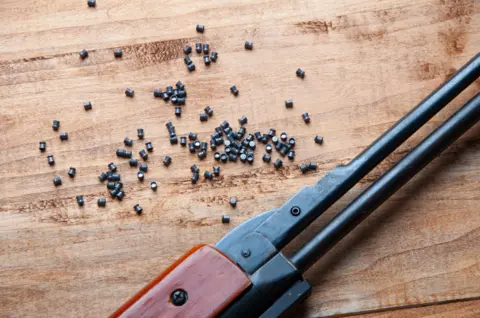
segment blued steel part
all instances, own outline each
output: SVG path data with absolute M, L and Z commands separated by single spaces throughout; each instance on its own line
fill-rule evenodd
M 480 120 L 480 92 L 473 98 L 433 132 L 361 194 L 341 212 L 293 256 L 292 261 L 300 270 L 305 271 L 377 208 L 457 139 Z

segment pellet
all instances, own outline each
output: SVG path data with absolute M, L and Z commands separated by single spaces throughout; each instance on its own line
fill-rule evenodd
M 215 144 L 216 142 L 217 146 L 224 144 L 224 139 L 219 137 L 220 138 L 216 138 L 215 140 Z
M 201 53 L 202 51 L 202 47 L 201 43 L 196 43 L 195 45 L 195 49 L 197 53 Z
M 84 107 L 85 111 L 91 110 L 92 108 L 92 104 L 89 100 L 88 102 L 84 103 Z
M 188 43 L 183 50 L 184 54 L 187 55 L 191 54 L 192 52 L 192 48 Z
M 287 141 L 288 135 L 287 137 L 287 133 L 283 132 L 280 134 L 280 138 L 283 142 Z
M 299 168 L 300 169 L 302 173 L 304 173 L 308 172 L 309 168 L 309 166 L 307 165 L 300 165 Z
M 214 175 L 218 177 L 220 174 L 220 166 L 213 166 L 213 171 Z
M 225 224 L 229 224 L 230 222 L 230 216 L 226 215 L 223 215 L 221 219 L 222 223 Z
M 144 160 L 148 160 L 148 154 L 143 148 L 139 153 L 140 157 Z
M 207 153 L 205 153 L 207 152 L 203 150 L 199 152 L 198 153 L 197 155 L 200 160 L 204 160 L 202 159 L 206 158 Z
M 146 173 L 148 170 L 148 165 L 146 163 L 142 163 L 141 165 L 140 163 L 139 170 Z
M 81 59 L 84 59 L 88 57 L 88 55 L 89 55 L 87 50 L 83 49 L 79 54 Z M 89 5 L 90 3 L 90 1 L 92 0 L 89 0 Z
M 237 155 L 232 153 L 231 153 L 228 155 L 229 161 L 236 162 L 237 162 Z
M 54 185 L 57 186 L 61 185 L 62 184 L 62 180 L 61 177 L 56 177 L 52 179 Z
M 311 162 L 308 164 L 308 168 L 311 170 L 316 170 L 317 168 L 317 163 L 313 162 Z
M 252 156 L 247 155 L 247 161 L 249 164 L 253 164 L 254 160 L 254 157 Z
M 185 56 L 184 59 L 184 61 L 187 66 L 193 63 L 193 62 L 189 56 Z
M 229 204 L 233 207 L 236 207 L 237 203 L 237 199 L 234 197 L 233 197 L 229 200 Z
M 191 153 L 195 153 L 196 151 L 196 150 L 195 146 L 193 142 L 192 142 L 188 144 L 189 152 Z
M 190 132 L 188 135 L 188 139 L 192 141 L 198 140 L 197 139 L 198 137 L 196 133 Z
M 308 113 L 304 113 L 303 115 L 302 113 L 302 117 L 305 123 L 308 123 L 306 124 L 310 123 L 310 118 Z
M 134 90 L 130 89 L 131 88 L 126 88 L 125 93 L 126 96 L 130 97 L 134 97 Z
M 118 149 L 116 150 L 116 154 L 118 157 L 125 158 L 131 158 L 132 154 L 133 153 L 124 149 Z
M 226 163 L 228 159 L 228 156 L 226 154 L 222 154 L 220 160 L 224 163 Z
M 140 171 L 139 172 L 138 170 L 137 175 L 138 180 L 143 181 L 144 179 L 144 172 Z
M 200 171 L 200 170 L 194 163 L 190 168 L 191 172 L 194 173 L 199 173 Z
M 305 76 L 305 71 L 301 70 L 303 69 L 298 68 L 296 72 L 296 75 L 301 78 L 303 79 Z
M 234 96 L 238 96 L 239 92 L 239 91 L 235 85 L 233 85 L 230 89 L 231 92 Z
M 288 153 L 288 158 L 289 160 L 293 160 L 295 157 L 295 152 L 294 150 L 290 150 Z
M 242 162 L 246 162 L 247 158 L 247 155 L 245 153 L 241 153 L 239 157 L 240 161 Z
M 208 115 L 205 113 L 201 113 L 199 117 L 201 122 L 209 121 L 208 120 Z
M 64 141 L 68 140 L 68 134 L 67 132 L 63 132 L 61 133 L 60 134 L 60 140 Z
M 246 124 L 248 121 L 247 117 L 246 116 L 242 116 L 242 117 L 238 119 L 239 124 L 242 125 Z
M 168 167 L 171 163 L 172 162 L 172 158 L 169 156 L 165 156 L 164 161 L 163 159 L 163 164 Z
M 74 178 L 76 174 L 76 168 L 72 167 L 70 167 L 68 172 L 67 174 L 72 178 Z
M 134 207 L 134 211 L 139 215 L 142 214 L 143 210 L 141 206 L 138 204 L 137 203 Z
M 181 136 L 180 139 L 180 145 L 182 146 L 186 146 L 187 144 L 187 138 L 185 136 Z
M 288 145 L 292 148 L 295 146 L 296 142 L 295 138 L 294 137 L 290 137 L 292 138 L 289 138 L 288 143 Z
M 212 180 L 213 178 L 213 176 L 211 172 L 207 170 L 205 171 L 204 172 L 204 178 L 208 180 Z
M 220 161 L 221 154 L 219 152 L 215 152 L 214 154 L 214 158 L 216 161 Z
M 194 173 L 192 176 L 191 180 L 192 184 L 196 184 L 199 179 L 199 175 L 198 173 Z
M 83 195 L 78 195 L 77 197 L 76 195 L 76 200 L 78 205 L 80 206 L 84 206 L 84 202 L 85 204 L 84 200 Z
M 148 152 L 152 152 L 153 150 L 153 146 L 151 142 L 146 142 L 145 145 Z
M 253 50 L 253 43 L 248 41 L 246 41 L 244 45 L 245 49 L 248 50 Z
M 108 176 L 108 181 L 114 181 L 116 182 L 121 180 L 121 178 L 120 174 L 117 174 L 113 173 L 109 175 Z
M 58 131 L 58 130 L 60 126 L 60 122 L 57 120 L 53 120 L 53 122 L 52 127 L 54 131 Z
M 98 177 L 101 182 L 105 181 L 106 179 L 107 181 L 108 175 L 104 172 L 102 172 Z
M 291 99 L 289 100 L 285 100 L 285 104 L 286 108 L 292 108 L 293 106 L 293 100 Z
M 206 57 L 208 57 L 209 51 L 209 45 L 208 43 L 204 43 L 202 46 L 202 50 Z
M 137 135 L 139 139 L 143 139 L 144 137 L 144 130 L 142 128 L 138 128 L 137 131 Z
M 192 64 L 188 64 L 187 68 L 189 72 L 191 72 L 195 70 L 196 69 L 195 64 L 191 63 Z
M 214 51 L 211 53 L 211 60 L 212 62 L 216 62 L 218 58 L 218 53 Z
M 206 106 L 204 110 L 206 114 L 210 117 L 214 116 L 213 115 L 213 111 L 210 106 Z
M 125 192 L 122 190 L 121 190 L 117 192 L 116 197 L 117 199 L 121 201 L 123 200 L 125 196 Z
M 107 182 L 106 186 L 108 190 L 109 189 L 110 190 L 115 188 L 115 182 Z
M 216 150 L 217 146 L 215 141 L 216 140 L 212 139 L 210 141 L 210 147 L 212 150 Z
M 262 158 L 263 161 L 267 163 L 269 163 L 271 160 L 271 156 L 267 154 L 264 154 L 264 156 Z
M 315 143 L 320 144 L 320 145 L 323 144 L 323 138 L 317 135 L 314 139 Z
M 133 144 L 133 140 L 132 140 L 127 137 L 125 137 L 124 141 L 124 145 L 127 146 L 132 146 Z
M 150 188 L 154 191 L 156 191 L 158 187 L 157 183 L 155 182 L 157 181 L 152 181 L 150 185 Z
M 96 0 L 87 0 L 87 3 L 89 7 L 96 7 Z
M 120 58 L 123 56 L 123 52 L 122 49 L 114 49 L 114 57 L 119 58 Z
M 178 82 L 174 85 L 180 90 L 184 90 L 185 89 L 185 85 L 180 81 L 176 81 Z
M 106 205 L 106 198 L 99 198 L 97 201 L 97 205 L 100 207 L 105 207 Z
M 283 164 L 282 160 L 278 159 L 274 162 L 274 166 L 276 169 L 280 169 L 281 168 Z
M 170 137 L 170 144 L 176 144 L 178 143 L 178 139 L 176 135 L 174 135 Z
M 116 172 L 117 170 L 117 166 L 112 162 L 108 164 L 108 167 L 111 172 Z

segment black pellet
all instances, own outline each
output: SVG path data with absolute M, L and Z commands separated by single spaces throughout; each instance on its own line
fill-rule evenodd
M 220 166 L 213 166 L 213 171 L 214 175 L 218 177 L 220 174 Z
M 271 156 L 267 154 L 264 154 L 264 156 L 262 158 L 263 161 L 267 163 L 269 163 L 271 160 Z
M 253 50 L 253 43 L 248 41 L 246 41 L 244 45 L 245 49 L 249 50 Z
M 229 139 L 228 139 L 224 141 L 224 144 L 226 148 L 230 148 L 232 144 L 232 141 Z
M 242 146 L 239 151 L 240 154 L 246 154 L 247 152 L 247 148 L 246 148 Z
M 122 189 L 123 187 L 123 183 L 119 182 L 115 182 L 114 185 L 114 189 L 118 191 Z
M 195 146 L 193 142 L 192 142 L 188 144 L 189 152 L 191 153 L 195 153 L 196 151 L 196 150 Z
M 236 162 L 237 162 L 237 158 L 238 158 L 236 154 L 231 153 L 228 155 L 229 161 Z
M 53 130 L 58 131 L 58 130 L 60 126 L 60 122 L 57 120 L 53 120 L 53 122 L 52 126 Z
M 210 106 L 206 106 L 204 110 L 205 112 L 209 117 L 213 116 L 213 111 Z
M 68 172 L 67 174 L 72 178 L 74 178 L 76 174 L 76 168 L 72 167 L 70 167 Z
M 242 116 L 242 117 L 238 119 L 239 124 L 242 125 L 246 124 L 248 121 L 247 117 L 246 116 Z
M 104 172 L 102 172 L 98 177 L 101 182 L 105 181 L 106 179 L 107 181 L 108 175 Z
M 207 170 L 204 172 L 204 178 L 210 180 L 214 179 L 213 178 L 213 176 L 211 172 Z
M 204 160 L 202 159 L 206 158 L 207 153 L 205 153 L 207 152 L 203 150 L 199 152 L 198 153 L 197 155 L 200 160 Z
M 144 137 L 144 130 L 142 128 L 138 128 L 137 131 L 137 135 L 139 139 L 143 139 Z
M 253 150 L 257 149 L 256 148 L 256 143 L 254 141 L 250 141 L 249 144 L 249 148 Z
M 137 203 L 134 207 L 134 211 L 139 215 L 142 214 L 143 210 L 141 206 L 138 204 Z
M 276 134 L 276 130 L 272 128 L 269 130 L 268 136 L 271 138 L 273 138 Z
M 172 96 L 174 93 L 173 87 L 170 85 L 168 87 L 167 85 L 165 92 L 170 96 Z
M 178 139 L 176 135 L 174 135 L 170 137 L 170 144 L 176 144 L 178 143 Z
M 276 169 L 280 169 L 281 168 L 283 164 L 282 160 L 278 159 L 273 163 L 275 164 L 273 164 Z
M 61 185 L 62 184 L 62 180 L 61 177 L 56 177 L 52 179 L 54 185 L 57 186 Z
M 166 123 L 167 130 L 169 131 L 170 136 L 176 135 L 175 131 L 175 127 L 170 121 Z
M 313 162 L 311 162 L 308 164 L 308 168 L 311 170 L 316 170 L 317 168 L 317 163 Z
M 143 148 L 139 153 L 140 157 L 144 160 L 148 160 L 148 154 Z
M 323 144 L 323 138 L 317 135 L 314 139 L 315 143 L 319 144 Z
M 194 71 L 196 67 L 194 67 L 196 66 L 192 63 L 188 65 L 187 68 L 189 72 L 190 72 Z
M 176 81 L 178 82 L 174 85 L 180 90 L 184 90 L 185 89 L 185 85 L 180 81 Z
M 181 136 L 180 139 L 180 145 L 182 146 L 186 146 L 187 144 L 187 138 L 185 136 Z
M 162 93 L 162 91 L 158 89 L 154 89 L 153 92 L 154 97 L 157 98 L 162 98 L 163 91 Z
M 123 54 L 123 53 L 122 49 L 114 49 L 114 57 L 119 58 L 121 58 Z
M 248 156 L 247 154 L 247 161 L 249 164 L 253 164 L 254 160 L 254 157 L 252 156 Z
M 280 138 L 283 142 L 287 141 L 288 136 L 287 135 L 285 132 L 283 132 L 280 134 Z
M 218 53 L 214 51 L 211 53 L 211 60 L 212 62 L 216 62 L 216 61 L 218 58 Z
M 194 173 L 199 173 L 200 171 L 200 170 L 194 163 L 190 168 L 191 172 Z
M 176 88 L 174 89 L 173 90 L 173 95 L 171 96 L 177 96 L 178 98 L 178 94 L 179 90 Z
M 163 164 L 168 167 L 171 163 L 172 162 L 172 158 L 169 156 L 165 156 L 164 161 L 163 159 Z
M 196 43 L 195 45 L 195 49 L 197 53 L 201 53 L 202 51 L 202 47 L 201 43 Z
M 300 169 L 302 173 L 306 173 L 307 172 L 310 170 L 308 165 L 300 165 L 299 168 Z
M 196 149 L 200 149 L 201 143 L 199 140 L 196 140 L 194 143 L 194 145 Z
M 116 182 L 121 180 L 120 174 L 117 174 L 113 173 L 107 176 L 108 180 L 108 181 L 112 181 Z
M 193 63 L 193 62 L 189 56 L 185 56 L 184 59 L 184 61 L 187 66 Z
M 224 144 L 224 139 L 219 137 L 220 138 L 216 138 L 215 141 L 216 144 L 218 145 L 216 146 Z
M 303 79 L 305 77 L 305 73 L 302 69 L 298 68 L 296 72 L 296 75 L 301 78 Z
M 46 151 L 46 143 L 47 142 L 41 141 L 39 143 L 39 150 L 42 152 Z
M 88 102 L 84 103 L 84 109 L 87 111 L 92 109 L 92 104 L 89 100 Z
M 237 199 L 234 197 L 233 197 L 229 200 L 229 204 L 233 207 L 236 207 L 237 203 Z
M 279 151 L 283 148 L 284 144 L 283 143 L 279 141 L 279 143 L 278 141 L 275 145 L 275 148 L 278 152 Z
M 209 50 L 209 45 L 208 43 L 204 43 L 202 46 L 203 53 L 207 55 L 205 55 L 208 59 L 209 57 L 208 58 Z
M 230 217 L 227 215 L 223 215 L 221 219 L 222 223 L 225 224 L 229 224 L 230 222 Z
M 88 55 L 89 55 L 87 50 L 83 49 L 79 54 L 81 59 L 84 59 L 88 57 Z M 89 1 L 90 3 L 90 0 Z
M 208 120 L 208 115 L 205 113 L 201 113 L 199 117 L 201 122 L 209 121 Z
M 167 101 L 171 98 L 170 97 L 167 92 L 163 92 L 161 95 L 161 97 L 165 102 L 169 102 Z
M 256 131 L 254 135 L 256 140 L 258 140 L 258 141 L 262 139 L 262 135 L 260 131 Z
M 127 137 L 125 137 L 124 141 L 124 145 L 127 146 L 132 146 L 133 144 L 133 140 L 132 140 Z
M 119 191 L 115 189 L 113 189 L 109 191 L 109 195 L 110 194 L 112 198 L 115 198 L 117 195 Z
M 225 154 L 221 154 L 220 160 L 224 163 L 226 163 L 228 159 L 228 156 Z
M 125 158 L 131 158 L 132 154 L 133 153 L 124 149 L 118 149 L 116 150 L 116 154 L 118 157 Z
M 60 140 L 64 141 L 68 140 L 68 134 L 67 132 L 63 132 L 61 133 L 60 134 Z
M 215 132 L 210 135 L 210 136 L 212 140 L 216 140 L 215 139 L 220 137 L 220 135 L 216 132 Z
M 190 132 L 188 135 L 188 139 L 192 141 L 195 141 L 197 138 L 198 137 L 196 133 Z
M 116 197 L 117 199 L 121 201 L 123 200 L 125 196 L 125 192 L 122 190 L 121 190 L 117 192 Z
M 238 131 L 237 134 L 241 136 L 242 137 L 244 136 L 246 132 L 246 128 L 242 126 L 241 126 Z
M 88 0 L 87 3 L 89 7 L 95 7 L 96 5 L 96 0 Z
M 240 161 L 242 162 L 246 162 L 247 158 L 247 155 L 245 153 L 241 153 L 239 157 Z
M 235 96 L 238 96 L 239 92 L 239 91 L 235 85 L 233 85 L 230 89 L 232 94 Z
M 80 206 L 84 206 L 84 202 L 85 204 L 84 200 L 83 195 L 78 195 L 77 197 L 76 195 L 76 200 L 78 205 Z
M 151 142 L 146 142 L 145 145 L 148 152 L 152 152 L 153 150 L 153 144 L 152 146 Z
M 226 120 L 224 120 L 220 125 L 220 127 L 224 130 L 230 126 L 228 121 Z
M 136 167 L 138 164 L 138 163 L 137 159 L 131 158 L 129 161 L 129 165 L 132 167 Z
M 289 100 L 285 100 L 285 104 L 286 108 L 292 108 L 293 106 L 293 100 L 291 99 Z
M 214 154 L 214 158 L 216 161 L 220 161 L 221 154 L 219 152 L 215 152 Z
M 204 25 L 196 25 L 196 31 L 200 33 L 202 33 L 206 30 L 205 29 Z
M 145 180 L 144 179 L 144 172 L 140 171 L 138 171 L 137 174 L 137 178 L 141 181 Z
M 294 137 L 290 137 L 292 138 L 289 138 L 288 143 L 291 148 L 293 148 L 295 146 L 296 142 L 296 141 Z
M 147 172 L 148 170 L 148 165 L 146 163 L 142 163 L 141 165 L 140 163 L 139 170 L 143 172 Z
M 208 150 L 208 143 L 206 142 L 201 142 L 200 149 L 207 152 Z
M 157 183 L 155 182 L 157 181 L 152 181 L 150 185 L 150 188 L 154 191 L 156 191 L 158 187 Z
M 242 147 L 248 147 L 249 145 L 249 140 L 248 139 L 244 139 L 242 142 Z
M 231 127 L 227 127 L 224 129 L 224 133 L 228 135 L 232 130 L 232 128 Z
M 115 188 L 115 182 L 107 182 L 106 186 L 108 190 L 109 189 L 110 190 Z
M 235 141 L 231 142 L 231 147 L 236 149 L 239 150 L 242 146 L 240 142 L 238 141 Z
M 192 48 L 188 43 L 183 50 L 184 54 L 187 55 L 191 54 L 192 52 Z
M 255 136 L 251 134 L 250 134 L 244 139 L 248 142 L 255 140 Z M 259 134 L 261 133 L 259 132 L 258 132 Z
M 97 201 L 97 205 L 100 207 L 105 207 L 106 205 L 106 198 L 99 198 Z
M 194 173 L 192 176 L 191 180 L 192 184 L 196 184 L 199 179 L 199 175 L 198 173 Z
M 112 162 L 108 164 L 108 167 L 111 172 L 116 172 L 117 170 L 117 166 Z
M 230 149 L 230 153 L 236 155 L 238 155 L 239 152 L 238 149 L 231 147 Z
M 126 96 L 130 97 L 134 97 L 134 90 L 130 89 L 131 88 L 126 88 L 125 93 Z
M 248 156 L 254 157 L 254 152 L 252 151 L 250 151 L 246 153 L 248 158 Z
M 303 115 L 302 113 L 302 117 L 305 123 L 308 123 L 306 124 L 310 123 L 310 118 L 308 113 L 304 113 Z
M 273 144 L 275 144 L 275 145 L 279 143 L 279 137 L 277 136 L 273 136 L 271 139 Z
M 224 149 L 225 152 L 228 156 L 230 154 L 231 150 L 231 148 L 226 146 Z
M 290 150 L 288 153 L 288 158 L 289 160 L 293 160 L 295 157 L 295 152 L 294 150 Z

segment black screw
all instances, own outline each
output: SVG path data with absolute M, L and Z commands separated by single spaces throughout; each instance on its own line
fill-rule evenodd
M 175 306 L 180 306 L 184 305 L 187 301 L 188 300 L 188 296 L 187 292 L 181 289 L 176 289 L 178 290 L 173 291 L 171 295 L 170 294 L 170 298 L 172 302 Z
M 293 216 L 298 216 L 300 214 L 301 210 L 299 207 L 295 206 L 293 207 L 292 207 L 290 211 Z
M 251 256 L 251 250 L 249 249 L 245 249 L 241 251 L 242 256 L 245 258 L 247 258 Z

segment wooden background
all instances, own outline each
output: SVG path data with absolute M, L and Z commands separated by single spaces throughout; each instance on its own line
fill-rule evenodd
M 275 0 L 195 1 L 99 0 L 96 9 L 88 8 L 85 0 L 4 0 L 0 1 L 0 313 L 1 317 L 102 317 L 110 313 L 197 242 L 212 244 L 235 226 L 262 211 L 277 207 L 303 186 L 311 184 L 336 165 L 347 162 L 480 50 L 480 2 L 471 0 Z M 364 317 L 480 317 L 480 128 L 479 124 L 350 235 L 305 275 L 314 286 L 312 295 L 294 316 L 301 317 L 321 317 L 367 313 Z M 169 145 L 165 123 L 172 119 L 180 136 L 195 130 L 204 140 L 224 118 L 234 124 L 241 115 L 249 117 L 248 132 L 273 128 L 297 137 L 297 158 L 278 171 L 260 161 L 263 150 L 257 148 L 255 165 L 223 164 L 221 179 L 191 185 L 189 166 L 195 162 L 202 170 L 212 167 L 213 158 L 200 162 L 183 147 Z M 480 87 L 478 80 L 319 220 L 293 246 L 306 239 L 476 92 Z M 136 142 L 136 129 L 141 126 L 156 149 L 148 161 L 147 181 L 154 179 L 160 184 L 156 194 L 136 180 L 135 170 L 114 155 L 126 135 L 135 139 L 135 155 L 144 144 Z M 118 164 L 128 195 L 123 202 L 109 200 L 105 209 L 96 207 L 97 198 L 107 193 L 96 177 L 112 160 Z M 174 84 L 179 79 L 187 85 L 188 100 L 181 119 L 175 119 L 173 107 L 153 98 L 152 89 Z M 198 70 L 189 75 L 183 61 L 182 47 L 196 41 L 208 42 L 219 54 L 218 62 L 206 68 L 196 54 L 192 54 Z M 70 141 L 62 143 L 51 127 L 53 118 L 61 121 L 61 131 L 69 131 Z M 311 161 L 319 163 L 318 172 L 301 175 L 298 164 Z M 209 104 L 216 113 L 207 123 L 199 123 L 198 114 Z M 240 200 L 236 209 L 231 209 L 226 201 L 233 195 Z M 142 205 L 145 213 L 139 218 L 132 210 L 136 202 Z M 71 181 L 66 174 L 70 165 L 77 168 L 77 177 Z M 61 174 L 64 184 L 56 189 L 50 179 Z M 323 147 L 312 143 L 316 133 L 326 138 Z M 219 223 L 222 214 L 229 214 L 233 222 L 228 226 Z M 78 208 L 75 195 L 84 194 L 86 207 Z M 123 47 L 124 58 L 114 59 L 112 49 Z M 136 90 L 133 100 L 122 94 L 126 86 Z M 306 126 L 299 115 L 308 110 L 312 123 Z M 174 158 L 169 169 L 161 165 L 165 154 Z M 57 163 L 53 168 L 47 164 L 46 154 L 54 154 Z M 79 60 L 78 52 L 85 48 L 91 53 L 87 60 Z M 303 81 L 294 75 L 299 66 L 308 74 Z M 235 83 L 241 94 L 234 99 L 228 89 Z M 47 141 L 47 153 L 39 153 L 38 141 Z M 284 109 L 283 100 L 293 98 L 294 109 Z M 254 41 L 254 51 L 244 51 L 243 42 Z M 197 22 L 207 26 L 204 35 L 195 32 Z M 85 113 L 82 104 L 92 100 L 93 110 Z

